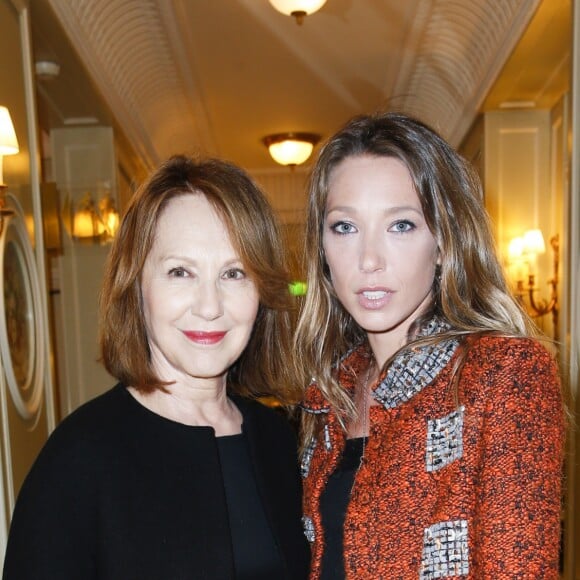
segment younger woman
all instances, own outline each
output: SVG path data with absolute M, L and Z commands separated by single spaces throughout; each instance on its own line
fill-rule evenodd
M 412 118 L 390 113 L 355 118 L 328 141 L 317 160 L 311 181 L 307 229 L 308 291 L 297 334 L 298 360 L 314 378 L 305 395 L 303 474 L 305 479 L 304 526 L 312 548 L 312 578 L 503 578 L 558 578 L 561 459 L 564 433 L 558 370 L 550 354 L 533 337 L 534 327 L 510 294 L 495 252 L 478 179 L 460 156 L 431 129 Z

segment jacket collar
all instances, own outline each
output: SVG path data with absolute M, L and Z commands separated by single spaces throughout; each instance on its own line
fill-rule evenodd
M 394 408 L 406 402 L 434 381 L 453 356 L 459 344 L 459 339 L 453 338 L 421 346 L 405 349 L 396 356 L 372 394 L 373 398 L 380 403 L 387 409 Z M 417 334 L 418 338 L 433 336 L 449 331 L 450 325 L 446 322 L 436 317 L 422 327 Z
M 405 349 L 396 356 L 387 370 L 381 377 L 378 385 L 372 393 L 373 398 L 387 409 L 395 408 L 407 401 L 427 386 L 432 383 L 453 356 L 459 344 L 459 339 L 452 338 L 426 345 Z M 359 345 L 344 355 L 339 364 L 338 379 L 340 386 L 347 390 L 353 391 L 356 383 L 356 378 L 368 366 L 369 351 L 367 346 Z M 318 387 L 315 378 L 307 388 L 301 406 L 307 412 L 315 414 L 330 412 L 330 405 Z M 450 324 L 435 316 L 417 331 L 417 338 L 424 338 L 446 332 L 450 329 Z

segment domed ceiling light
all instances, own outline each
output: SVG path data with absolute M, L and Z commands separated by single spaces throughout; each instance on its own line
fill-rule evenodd
M 326 0 L 269 0 L 272 6 L 281 13 L 292 16 L 295 18 L 298 24 L 302 24 L 305 16 L 318 11 L 326 2 Z
M 267 147 L 272 158 L 279 164 L 292 167 L 303 163 L 308 160 L 313 150 L 314 145 L 320 140 L 320 136 L 312 133 L 294 133 L 290 132 L 271 135 L 265 137 L 261 140 Z

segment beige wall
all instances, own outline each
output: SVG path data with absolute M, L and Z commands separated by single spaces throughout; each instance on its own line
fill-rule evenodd
M 553 276 L 553 252 L 548 241 L 556 234 L 562 235 L 561 203 L 563 192 L 552 187 L 552 149 L 558 144 L 552 141 L 551 110 L 515 111 L 491 111 L 484 115 L 485 137 L 485 152 L 484 173 L 486 206 L 492 218 L 498 247 L 508 274 L 514 282 L 517 269 L 526 284 L 529 271 L 535 273 L 537 290 L 534 298 L 548 300 L 551 292 L 548 282 Z M 541 229 L 545 240 L 546 252 L 538 256 L 536 265 L 520 264 L 516 266 L 507 260 L 509 241 L 531 229 Z M 537 325 L 549 336 L 554 336 L 552 316 L 536 318 Z
M 550 294 L 548 282 L 554 275 L 553 265 L 554 253 L 549 244 L 549 238 L 558 233 L 560 239 L 558 283 L 559 313 L 559 329 L 555 334 L 551 315 L 536 319 L 540 328 L 557 342 L 566 401 L 572 409 L 575 405 L 576 381 L 571 373 L 577 351 L 574 342 L 578 332 L 578 320 L 574 321 L 574 309 L 579 297 L 569 290 L 577 283 L 573 255 L 576 251 L 573 246 L 574 232 L 580 222 L 580 216 L 570 219 L 574 206 L 578 208 L 575 188 L 570 186 L 570 169 L 578 166 L 572 163 L 569 137 L 571 97 L 565 94 L 552 110 L 496 110 L 485 113 L 466 138 L 461 152 L 477 166 L 484 184 L 485 204 L 492 219 L 497 245 L 508 274 L 512 273 L 507 256 L 508 242 L 528 229 L 540 228 L 543 232 L 547 247 L 545 255 L 537 257 L 537 298 L 548 299 Z M 564 511 L 566 536 L 564 579 L 580 579 L 580 565 L 577 554 L 579 518 L 575 495 L 578 478 L 578 462 L 574 452 L 574 433 L 570 431 L 569 444 L 565 467 L 568 473 Z

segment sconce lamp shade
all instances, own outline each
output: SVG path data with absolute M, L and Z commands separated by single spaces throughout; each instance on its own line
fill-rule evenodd
M 19 152 L 19 148 L 13 124 L 8 110 L 5 106 L 0 106 L 0 156 L 16 154 Z
M 313 13 L 319 10 L 326 2 L 326 0 L 269 0 L 271 5 L 280 12 L 287 15 L 293 16 L 296 20 L 298 24 L 302 23 L 305 16 Z
M 535 255 L 544 254 L 546 250 L 544 238 L 542 233 L 540 229 L 535 229 L 526 231 L 523 236 L 523 240 L 524 252 L 526 253 Z
M 100 219 L 99 222 L 99 234 L 104 235 L 106 240 L 112 239 L 115 235 L 119 226 L 119 213 L 117 212 L 113 198 L 108 191 L 99 201 L 98 206 Z
M 94 237 L 98 235 L 98 225 L 94 202 L 91 195 L 87 192 L 79 203 L 74 213 L 73 222 L 73 236 L 78 239 Z
M 522 258 L 524 251 L 524 242 L 523 237 L 520 236 L 512 239 L 509 243 L 508 250 L 508 256 L 510 260 L 513 260 Z
M 4 106 L 0 106 L 0 188 L 4 187 L 3 174 L 3 162 L 2 157 L 6 155 L 11 155 L 19 153 L 19 147 L 14 128 L 8 109 Z
M 320 140 L 320 136 L 312 133 L 283 133 L 264 137 L 262 141 L 268 148 L 270 155 L 277 163 L 287 166 L 294 166 L 299 165 L 308 160 L 313 150 L 314 145 Z
M 101 243 L 108 243 L 114 236 L 119 226 L 119 214 L 116 209 L 114 201 L 109 191 L 107 191 L 96 204 L 90 192 L 86 192 L 82 198 L 78 203 L 73 213 L 72 228 L 73 237 L 78 240 L 84 240 Z

